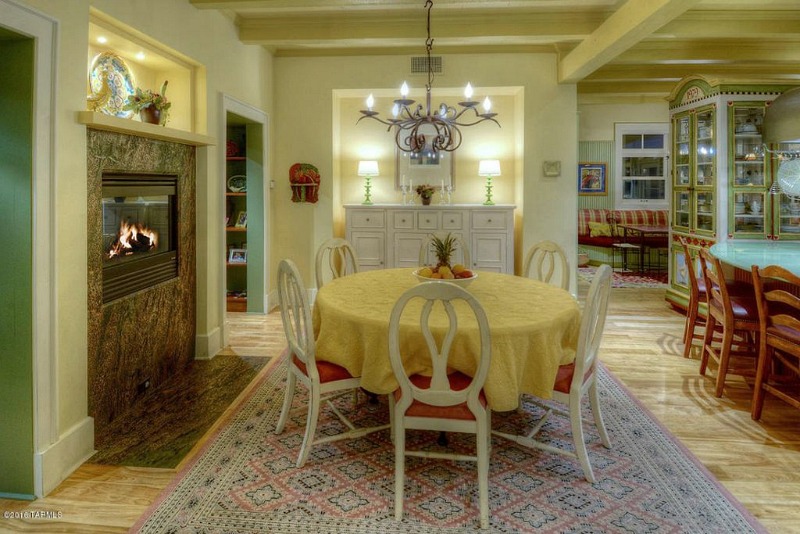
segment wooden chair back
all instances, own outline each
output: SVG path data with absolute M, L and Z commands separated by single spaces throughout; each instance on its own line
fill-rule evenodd
M 732 328 L 734 317 L 721 262 L 706 249 L 700 249 L 700 261 L 705 283 L 708 307 L 708 313 L 714 315 L 715 319 L 723 325 L 723 328 Z
M 800 408 L 800 395 L 796 388 L 796 381 L 800 374 L 800 294 L 800 277 L 780 266 L 768 266 L 760 269 L 753 264 L 752 272 L 759 317 L 760 334 L 759 355 L 751 412 L 751 416 L 755 421 L 761 418 L 766 391 L 796 408 Z M 782 382 L 771 380 L 773 373 L 777 368 L 784 376 Z M 786 379 L 790 376 L 795 384 Z M 774 360 L 780 363 L 774 366 Z
M 682 236 L 679 240 L 683 253 L 687 272 L 687 276 L 690 292 L 690 303 L 693 302 L 697 303 L 699 298 L 698 276 L 695 267 L 694 260 L 689 249 L 687 240 Z
M 553 241 L 543 240 L 533 245 L 528 251 L 524 260 L 522 276 L 526 277 L 530 277 L 547 283 L 551 283 L 566 290 L 569 289 L 570 278 L 569 265 L 565 254 L 562 248 Z M 551 282 L 556 272 L 556 266 L 560 275 L 560 284 Z
M 800 289 L 800 277 L 780 266 L 769 266 L 759 269 L 755 264 L 752 268 L 754 286 L 759 312 L 762 333 L 770 329 L 776 329 L 773 333 L 778 334 L 783 327 L 800 333 L 800 297 L 790 291 L 787 285 L 792 286 L 796 289 Z M 775 283 L 774 287 L 765 289 L 765 281 Z M 796 346 L 792 350 L 797 353 L 800 349 Z
M 326 280 L 334 279 L 358 272 L 358 259 L 355 251 L 351 244 L 346 240 L 342 238 L 332 238 L 325 241 L 318 249 L 316 254 L 315 265 L 316 285 L 317 289 L 321 288 L 324 284 Z

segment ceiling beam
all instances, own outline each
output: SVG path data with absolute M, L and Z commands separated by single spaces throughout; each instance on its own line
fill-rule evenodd
M 261 13 L 291 12 L 295 13 L 314 12 L 382 10 L 405 11 L 421 10 L 424 6 L 424 0 L 189 0 L 192 5 L 199 9 L 231 9 Z M 538 10 L 546 9 L 573 11 L 580 10 L 612 10 L 619 0 L 468 0 L 435 0 L 434 10 L 462 11 L 466 8 L 484 10 L 500 10 L 515 9 Z
M 304 46 L 321 45 L 325 47 L 351 45 L 367 40 L 377 43 L 384 42 L 386 46 L 405 46 L 417 41 L 423 49 L 426 30 L 424 13 L 420 9 L 417 14 L 388 17 L 377 13 L 359 14 L 332 13 L 325 15 L 255 17 L 239 20 L 239 36 L 241 41 L 248 44 L 260 44 L 268 46 L 288 46 L 293 42 Z M 489 15 L 471 12 L 455 14 L 445 17 L 432 17 L 431 30 L 435 48 L 438 44 L 451 45 L 460 43 L 471 46 L 483 44 L 507 45 L 518 44 L 551 44 L 555 42 L 578 42 L 591 34 L 602 22 L 603 16 L 599 14 L 548 13 L 544 14 L 504 13 Z
M 648 36 L 669 21 L 680 15 L 701 0 L 628 0 L 588 37 L 559 62 L 559 82 L 577 82 Z

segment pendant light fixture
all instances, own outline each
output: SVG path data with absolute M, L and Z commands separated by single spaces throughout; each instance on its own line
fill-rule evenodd
M 414 154 L 427 153 L 432 155 L 442 151 L 452 152 L 458 148 L 463 140 L 459 128 L 475 125 L 485 121 L 491 121 L 500 126 L 494 118 L 497 114 L 491 112 L 491 102 L 487 95 L 483 103 L 483 113 L 478 112 L 480 102 L 472 100 L 473 94 L 473 87 L 468 83 L 464 91 L 465 101 L 458 103 L 458 108 L 442 103 L 434 110 L 431 103 L 431 92 L 434 74 L 432 69 L 431 54 L 433 44 L 430 19 L 433 0 L 426 0 L 425 5 L 427 12 L 427 36 L 426 45 L 428 76 L 425 104 L 419 103 L 414 108 L 415 101 L 408 98 L 409 90 L 407 83 L 403 82 L 400 92 L 402 97 L 393 101 L 392 118 L 384 119 L 380 117 L 378 112 L 373 110 L 374 99 L 371 93 L 366 102 L 367 109 L 359 111 L 362 115 L 358 122 L 365 118 L 373 119 L 388 126 L 387 132 L 394 129 L 396 146 L 402 151 Z

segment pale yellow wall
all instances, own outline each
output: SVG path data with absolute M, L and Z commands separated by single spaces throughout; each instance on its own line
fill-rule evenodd
M 56 190 L 54 199 L 56 228 L 57 352 L 58 427 L 60 435 L 87 417 L 87 276 L 86 239 L 80 239 L 86 228 L 86 146 L 85 127 L 76 122 L 76 112 L 85 109 L 89 12 L 91 6 L 204 65 L 207 73 L 207 100 L 199 104 L 207 108 L 208 121 L 199 130 L 215 137 L 219 131 L 220 91 L 270 113 L 272 96 L 269 55 L 260 47 L 241 45 L 232 21 L 214 11 L 197 10 L 185 0 L 28 0 L 23 2 L 59 21 L 57 88 L 55 118 L 57 126 L 55 150 L 56 172 Z M 220 148 L 212 147 L 198 151 L 197 213 L 198 285 L 198 336 L 220 327 L 219 261 L 214 260 L 222 255 L 220 229 L 223 215 L 220 211 Z
M 377 157 L 391 160 L 391 135 L 377 126 L 372 126 L 369 134 L 359 132 L 356 139 L 348 137 L 357 118 L 350 103 L 333 98 L 335 93 L 362 100 L 371 91 L 394 92 L 406 77 L 412 85 L 424 85 L 408 77 L 409 63 L 407 56 L 365 57 L 281 58 L 274 59 L 276 87 L 274 175 L 277 183 L 272 202 L 278 222 L 291 228 L 290 232 L 274 232 L 273 266 L 283 257 L 294 258 L 309 285 L 313 275 L 313 257 L 317 245 L 340 229 L 334 223 L 341 215 L 341 201 L 358 200 L 357 188 L 352 187 L 353 157 L 365 142 L 379 148 Z M 556 58 L 549 54 L 448 55 L 444 57 L 445 73 L 434 80 L 434 88 L 457 88 L 470 81 L 480 96 L 484 87 L 505 94 L 503 106 L 511 106 L 498 116 L 503 127 L 512 131 L 507 138 L 492 137 L 499 134 L 488 124 L 465 129 L 465 151 L 478 156 L 482 139 L 503 139 L 503 144 L 488 151 L 498 150 L 497 158 L 508 162 L 510 180 L 503 176 L 498 191 L 502 201 L 517 203 L 520 228 L 517 256 L 535 240 L 547 238 L 560 242 L 574 259 L 576 248 L 576 191 L 571 170 L 577 166 L 577 127 L 575 86 L 556 84 Z M 312 163 L 320 169 L 322 183 L 319 204 L 292 204 L 287 176 L 289 167 L 296 162 Z M 459 202 L 484 202 L 481 182 L 472 177 L 468 164 L 464 170 L 463 190 L 457 182 Z M 542 165 L 543 160 L 559 160 L 564 170 L 560 178 L 543 178 Z M 380 183 L 376 193 L 383 201 L 396 201 L 384 184 Z M 348 154 L 346 164 L 339 156 L 346 149 Z
M 608 141 L 614 139 L 614 123 L 655 122 L 669 122 L 669 116 L 668 105 L 665 99 L 663 102 L 632 104 L 589 104 L 579 103 L 579 141 Z

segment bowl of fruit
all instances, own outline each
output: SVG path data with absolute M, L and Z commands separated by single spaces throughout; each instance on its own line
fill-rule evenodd
M 464 265 L 456 263 L 451 265 L 451 258 L 458 246 L 459 241 L 450 234 L 443 238 L 435 235 L 431 236 L 430 242 L 432 249 L 436 256 L 437 261 L 436 265 L 424 265 L 412 273 L 421 282 L 428 282 L 437 280 L 441 280 L 454 283 L 463 287 L 469 285 L 473 280 L 477 278 L 477 274 L 465 267 Z
M 471 282 L 477 278 L 477 273 L 467 269 L 463 265 L 457 264 L 451 267 L 445 266 L 432 267 L 428 266 L 423 267 L 414 271 L 413 274 L 420 282 L 443 281 L 454 283 L 462 287 L 468 286 Z

